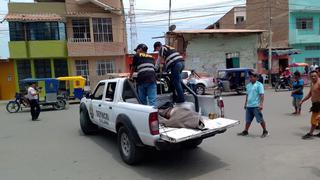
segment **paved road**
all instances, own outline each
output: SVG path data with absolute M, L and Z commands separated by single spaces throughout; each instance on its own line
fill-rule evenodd
M 39 122 L 31 122 L 29 112 L 22 112 L 14 114 L 9 114 L 4 111 L 4 106 L 0 106 L 0 179 L 7 180 L 36 180 L 40 179 L 53 180 L 62 180 L 66 179 L 75 180 L 126 179 L 135 180 L 150 179 L 154 180 L 173 179 L 210 179 L 229 180 L 233 179 L 240 180 L 273 180 L 282 179 L 299 180 L 304 179 L 315 180 L 320 178 L 320 138 L 307 141 L 301 140 L 301 136 L 307 132 L 309 127 L 309 115 L 305 106 L 302 116 L 298 117 L 289 115 L 291 111 L 290 98 L 288 92 L 275 93 L 267 90 L 265 108 L 265 117 L 271 135 L 263 140 L 259 137 L 262 132 L 257 123 L 253 124 L 249 137 L 239 137 L 235 135 L 243 129 L 243 123 L 221 135 L 205 140 L 198 149 L 179 152 L 147 152 L 145 162 L 135 167 L 124 164 L 121 159 L 116 146 L 116 137 L 110 133 L 104 132 L 96 136 L 84 136 L 80 130 L 79 124 L 78 105 L 71 105 L 68 110 L 58 111 L 46 111 L 41 113 Z M 243 106 L 244 96 L 225 96 L 225 100 L 227 117 L 243 120 L 244 115 Z

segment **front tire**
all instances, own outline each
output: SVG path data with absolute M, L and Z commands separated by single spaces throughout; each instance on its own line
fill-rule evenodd
M 204 95 L 205 93 L 205 86 L 201 84 L 200 84 L 196 85 L 196 86 L 195 90 L 196 94 L 200 95 Z
M 65 109 L 66 103 L 64 100 L 60 99 L 58 99 L 58 100 L 54 105 L 53 103 L 53 108 L 56 110 L 61 110 Z
M 136 146 L 134 141 L 132 137 L 133 137 L 131 133 L 129 132 L 127 128 L 121 126 L 118 132 L 118 147 L 121 157 L 126 164 L 132 165 L 137 163 L 141 161 L 142 157 L 142 150 L 141 148 Z
M 81 129 L 85 135 L 92 135 L 97 133 L 98 131 L 98 126 L 91 122 L 88 112 L 84 110 L 83 109 L 80 113 L 80 125 Z
M 6 110 L 10 113 L 14 113 L 18 112 L 20 108 L 20 104 L 19 103 L 15 101 L 13 101 L 9 102 L 6 106 Z

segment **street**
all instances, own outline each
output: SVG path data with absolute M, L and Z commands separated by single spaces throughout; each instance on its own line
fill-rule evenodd
M 43 111 L 40 115 L 40 121 L 31 121 L 30 112 L 26 111 L 10 114 L 6 112 L 4 104 L 0 106 L 0 179 L 7 180 L 36 180 L 40 179 L 44 180 L 80 180 L 84 179 L 97 180 L 126 179 L 135 180 L 150 179 L 154 180 L 173 179 L 210 179 L 229 180 L 233 179 L 242 180 L 273 180 L 282 179 L 298 180 L 305 179 L 314 180 L 320 178 L 320 167 L 319 148 L 320 138 L 315 138 L 311 140 L 302 140 L 301 136 L 308 132 L 310 125 L 310 115 L 308 111 L 311 102 L 304 104 L 301 116 L 291 116 L 293 111 L 289 92 L 275 92 L 267 89 L 265 97 L 264 115 L 270 135 L 264 139 L 260 138 L 262 131 L 261 127 L 254 121 L 247 137 L 240 137 L 235 134 L 243 130 L 244 124 L 244 104 L 245 96 L 224 96 L 225 110 L 228 118 L 241 120 L 241 124 L 220 135 L 206 139 L 198 148 L 193 150 L 160 152 L 147 151 L 145 160 L 137 166 L 128 166 L 121 160 L 116 143 L 116 136 L 106 131 L 102 131 L 98 136 L 84 136 L 80 129 L 78 104 L 70 105 L 69 109 L 60 111 Z M 304 89 L 306 94 L 308 89 Z

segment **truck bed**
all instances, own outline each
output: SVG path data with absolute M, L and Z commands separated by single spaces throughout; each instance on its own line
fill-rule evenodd
M 218 133 L 225 131 L 225 130 L 234 126 L 240 123 L 240 122 L 236 120 L 226 119 L 227 118 L 208 119 L 207 117 L 203 117 L 205 128 L 202 130 L 197 129 L 179 128 L 175 128 L 165 127 L 161 125 L 160 126 L 160 139 L 172 143 L 178 143 L 189 140 L 193 139 L 202 138 L 207 138 L 213 136 Z

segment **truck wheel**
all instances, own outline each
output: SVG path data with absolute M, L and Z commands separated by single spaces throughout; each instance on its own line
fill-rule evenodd
M 196 94 L 201 95 L 205 94 L 205 86 L 201 84 L 197 84 L 199 85 L 196 85 Z
M 142 157 L 142 150 L 141 148 L 136 146 L 132 137 L 133 137 L 131 133 L 124 127 L 120 127 L 119 131 L 118 132 L 118 146 L 120 153 L 121 157 L 126 164 L 132 165 L 137 163 L 141 161 Z
M 80 113 L 80 126 L 82 130 L 85 135 L 92 135 L 97 133 L 98 131 L 98 126 L 91 122 L 90 118 L 87 111 L 82 110 Z
M 10 113 L 14 113 L 18 112 L 20 108 L 20 104 L 15 101 L 13 101 L 9 102 L 6 106 L 6 110 Z
M 195 139 L 197 140 L 191 140 L 184 142 L 183 142 L 182 146 L 187 149 L 194 149 L 198 147 L 202 142 L 204 140 L 200 139 Z

